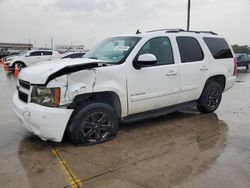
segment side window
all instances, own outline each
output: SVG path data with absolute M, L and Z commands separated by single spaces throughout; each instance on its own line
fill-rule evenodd
M 72 58 L 71 54 L 63 57 L 61 58 L 63 59 L 68 58 Z
M 205 37 L 203 38 L 210 51 L 215 59 L 233 58 L 231 57 L 233 57 L 232 53 L 225 39 L 221 38 L 215 38 Z
M 84 54 L 85 53 L 75 53 L 77 54 L 72 54 L 71 58 L 82 58 Z
M 82 58 L 85 53 L 74 53 L 76 54 L 71 54 L 64 57 L 61 59 L 70 58 Z
M 174 64 L 173 52 L 172 51 L 171 43 L 168 37 L 159 37 L 151 39 L 149 41 L 145 43 L 145 44 L 141 49 L 138 54 L 138 56 L 144 54 L 151 54 L 155 55 L 157 59 L 157 63 L 153 66 L 161 65 Z
M 31 51 L 30 56 L 41 56 L 41 51 L 34 51 L 36 52 L 32 52 Z
M 190 37 L 178 37 L 176 38 L 180 54 L 181 58 L 181 62 L 183 63 L 192 62 L 201 61 L 204 59 L 204 55 L 200 45 L 196 38 Z
M 42 51 L 42 54 L 45 56 L 52 55 L 52 52 L 50 51 Z

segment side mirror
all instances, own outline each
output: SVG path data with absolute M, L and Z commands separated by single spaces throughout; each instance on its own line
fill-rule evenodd
M 29 57 L 30 55 L 31 54 L 26 54 L 25 57 Z
M 155 65 L 157 63 L 157 59 L 155 55 L 151 54 L 143 54 L 139 56 L 136 62 L 135 64 L 134 62 L 134 65 L 136 69 L 140 69 L 141 67 L 145 65 L 146 66 Z

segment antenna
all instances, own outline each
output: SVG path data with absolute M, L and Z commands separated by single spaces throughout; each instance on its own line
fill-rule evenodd
M 140 30 L 138 29 L 136 32 L 136 34 L 141 34 Z
M 51 50 L 53 50 L 53 39 L 51 35 Z

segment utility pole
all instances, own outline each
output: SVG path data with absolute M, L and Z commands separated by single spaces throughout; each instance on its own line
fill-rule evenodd
M 190 10 L 191 4 L 191 0 L 188 0 L 188 5 L 187 18 L 187 31 L 189 31 L 190 25 Z
M 51 36 L 51 50 L 53 50 L 53 38 Z

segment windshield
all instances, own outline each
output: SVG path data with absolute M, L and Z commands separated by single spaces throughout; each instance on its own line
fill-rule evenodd
M 21 56 L 26 54 L 27 52 L 28 51 L 23 51 L 25 52 L 22 52 L 16 56 Z
M 84 56 L 86 58 L 102 60 L 107 61 L 113 64 L 117 64 L 122 63 L 132 50 L 137 43 L 141 38 L 139 37 L 111 37 L 113 38 L 109 38 L 100 43 L 99 45 Z

